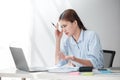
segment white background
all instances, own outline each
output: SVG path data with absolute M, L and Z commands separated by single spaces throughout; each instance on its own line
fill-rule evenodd
M 23 47 L 25 54 L 27 58 L 28 62 L 30 62 L 33 56 L 32 61 L 34 62 L 38 60 L 34 65 L 39 66 L 39 65 L 48 66 L 52 66 L 54 63 L 54 52 L 55 44 L 54 33 L 54 29 L 51 24 L 51 22 L 52 22 L 56 23 L 60 13 L 67 8 L 71 8 L 75 9 L 78 14 L 87 28 L 95 31 L 99 34 L 101 41 L 101 42 L 103 49 L 108 49 L 117 51 L 116 52 L 116 53 L 113 66 L 120 66 L 120 47 L 119 43 L 120 39 L 119 35 L 120 33 L 120 5 L 120 0 L 41 0 L 13 0 L 0 0 L 0 69 L 15 67 L 12 57 L 9 50 L 9 45 L 12 45 L 19 46 Z M 33 59 L 35 58 L 34 54 L 36 54 L 36 55 L 38 59 Z M 33 55 L 31 56 L 30 52 L 31 50 Z M 38 61 L 44 60 L 44 63 Z M 38 52 L 34 51 L 35 50 L 39 51 Z M 37 53 L 34 53 L 32 52 L 36 52 Z M 37 43 L 37 48 L 36 46 Z

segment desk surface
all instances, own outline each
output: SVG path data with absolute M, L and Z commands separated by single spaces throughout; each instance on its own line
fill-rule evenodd
M 106 79 L 111 80 L 115 80 L 116 78 L 116 80 L 120 79 L 120 73 L 116 73 L 104 74 L 92 74 L 94 75 L 87 77 L 89 76 L 84 76 L 80 74 L 81 75 L 72 75 L 69 73 L 55 73 L 43 72 L 39 72 L 31 73 L 18 70 L 12 69 L 7 69 L 5 70 L 0 70 L 0 77 L 14 77 L 27 78 L 42 79 L 55 79 L 70 80 L 108 80 Z
M 31 73 L 19 70 L 13 69 L 6 69 L 4 70 L 0 70 L 0 77 L 18 77 L 29 78 L 33 78 Z

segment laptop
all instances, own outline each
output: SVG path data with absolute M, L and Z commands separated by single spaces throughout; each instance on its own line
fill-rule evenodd
M 45 67 L 29 67 L 25 58 L 24 53 L 22 49 L 22 48 L 13 47 L 9 47 L 14 61 L 17 69 L 29 72 L 40 72 L 47 71 L 49 70 Z

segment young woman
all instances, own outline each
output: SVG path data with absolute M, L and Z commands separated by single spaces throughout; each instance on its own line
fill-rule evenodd
M 61 33 L 58 29 L 58 23 L 56 26 L 55 37 L 56 35 L 56 45 L 55 58 L 55 62 L 58 66 L 62 66 L 68 63 L 69 63 L 73 66 L 78 66 L 76 67 L 85 66 L 91 66 L 95 68 L 102 68 L 103 66 L 103 57 L 102 52 L 103 54 L 99 38 L 97 34 L 93 31 L 87 30 L 84 26 L 76 12 L 72 9 L 68 9 L 66 10 L 60 15 L 59 20 L 60 25 L 62 29 Z M 62 44 L 61 42 L 61 38 L 63 34 L 63 31 L 68 37 Z

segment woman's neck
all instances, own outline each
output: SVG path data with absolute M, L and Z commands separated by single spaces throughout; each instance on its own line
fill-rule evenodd
M 74 40 L 77 42 L 80 36 L 81 30 L 79 27 L 78 27 L 73 35 Z

